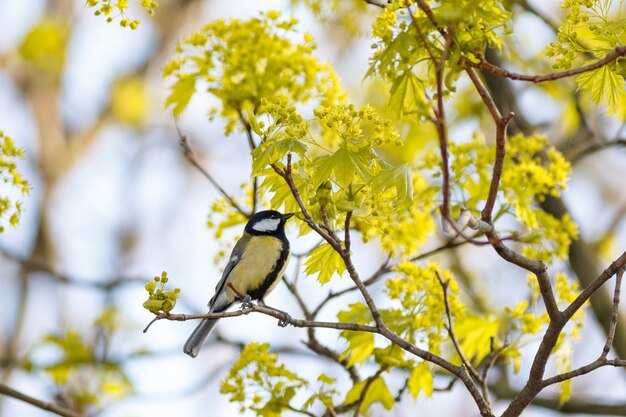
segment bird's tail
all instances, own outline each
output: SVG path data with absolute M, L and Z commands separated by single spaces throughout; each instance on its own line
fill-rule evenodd
M 202 319 L 198 326 L 194 330 L 186 342 L 183 349 L 184 353 L 194 358 L 197 356 L 202 346 L 208 337 L 210 333 L 217 323 L 219 319 Z

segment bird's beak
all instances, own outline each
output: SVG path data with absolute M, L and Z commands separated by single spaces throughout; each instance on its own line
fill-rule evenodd
M 283 214 L 282 217 L 283 220 L 287 220 L 292 217 L 295 213 L 285 213 L 287 214 Z

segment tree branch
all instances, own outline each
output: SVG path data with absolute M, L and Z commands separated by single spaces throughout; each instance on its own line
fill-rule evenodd
M 65 408 L 53 403 L 43 401 L 15 390 L 0 382 L 0 394 L 2 394 L 14 398 L 32 405 L 43 410 L 48 411 L 63 417 L 83 417 L 83 415 L 70 409 Z
M 284 318 L 283 314 L 279 311 L 265 306 L 251 304 L 251 306 L 238 310 L 230 312 L 199 314 L 176 314 L 156 313 L 154 319 L 144 328 L 143 332 L 146 333 L 151 325 L 155 322 L 161 320 L 180 321 L 184 321 L 202 319 L 218 319 L 242 316 L 252 312 L 256 312 L 274 317 L 280 320 Z M 297 319 L 292 318 L 289 324 L 295 327 L 306 328 L 313 327 L 322 328 L 326 328 L 342 330 L 361 331 L 373 333 L 378 333 L 377 327 L 352 323 L 330 322 L 309 320 Z
M 183 155 L 187 160 L 190 163 L 207 179 L 228 202 L 229 204 L 241 214 L 247 218 L 251 218 L 251 213 L 243 209 L 235 200 L 235 199 L 228 194 L 208 171 L 200 164 L 195 155 L 195 153 L 192 149 L 186 136 L 182 134 L 177 123 L 176 128 L 179 138 L 179 146 L 181 147 Z
M 620 57 L 626 56 L 626 45 L 619 45 L 605 56 L 605 57 L 591 64 L 581 67 L 573 69 L 557 72 L 541 75 L 533 75 L 517 73 L 506 70 L 490 63 L 482 56 L 480 63 L 474 63 L 470 61 L 466 61 L 468 65 L 472 66 L 499 76 L 515 80 L 527 81 L 537 83 L 556 80 L 580 74 L 586 72 L 594 70 L 610 63 Z
M 626 252 L 625 252 L 615 261 L 580 294 L 570 305 L 566 310 L 559 314 L 559 319 L 555 320 L 551 320 L 540 344 L 532 364 L 529 376 L 525 386 L 513 400 L 502 415 L 502 417 L 511 417 L 518 416 L 533 400 L 537 395 L 546 385 L 546 381 L 553 383 L 558 382 L 558 378 L 565 378 L 562 376 L 558 376 L 553 379 L 543 380 L 546 364 L 563 328 L 575 313 L 589 298 L 596 290 L 610 278 L 626 266 Z M 581 372 L 581 375 L 599 367 L 598 364 L 590 364 L 589 370 L 584 367 L 573 372 Z M 622 366 L 619 361 L 617 366 Z
M 438 271 L 435 272 L 442 289 L 445 310 L 447 322 L 445 327 L 456 351 L 460 358 L 463 365 L 468 371 L 476 383 L 482 384 L 481 377 L 465 355 L 457 339 L 453 328 L 452 317 L 448 295 L 449 282 L 443 280 Z M 486 398 L 484 391 L 482 395 Z

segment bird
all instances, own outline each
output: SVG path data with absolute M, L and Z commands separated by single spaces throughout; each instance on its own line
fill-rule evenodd
M 264 298 L 274 289 L 282 277 L 289 261 L 290 253 L 290 246 L 284 230 L 287 220 L 292 217 L 294 213 L 283 214 L 275 210 L 266 210 L 255 213 L 251 216 L 245 227 L 243 235 L 237 242 L 231 254 L 222 276 L 215 289 L 215 293 L 208 303 L 209 313 L 217 313 L 225 311 L 238 301 L 243 303 L 243 307 L 249 304 L 251 300 L 258 300 L 259 304 L 265 306 Z M 195 358 L 219 319 L 210 319 L 204 318 L 198 325 L 189 337 L 184 346 L 183 351 L 188 355 Z M 279 310 L 274 309 L 283 314 L 284 319 L 278 322 L 283 327 L 289 323 L 290 319 L 289 315 Z

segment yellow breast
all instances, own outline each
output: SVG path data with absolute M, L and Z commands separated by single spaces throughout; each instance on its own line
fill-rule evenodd
M 251 237 L 245 248 L 242 258 L 230 273 L 226 284 L 232 284 L 240 293 L 244 294 L 254 290 L 260 287 L 268 275 L 274 270 L 276 263 L 280 257 L 282 247 L 282 243 L 279 239 L 269 236 L 256 236 Z M 229 301 L 236 299 L 236 294 L 227 286 L 226 290 Z M 275 284 L 272 287 L 279 281 L 284 271 L 284 267 L 277 277 Z

